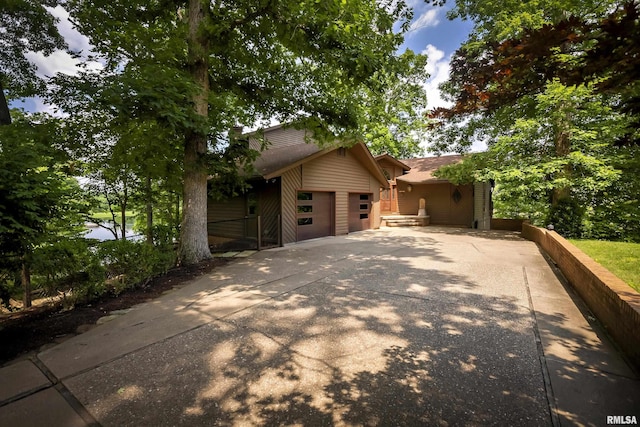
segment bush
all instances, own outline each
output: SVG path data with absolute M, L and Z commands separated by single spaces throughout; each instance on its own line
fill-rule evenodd
M 547 223 L 554 225 L 554 230 L 563 236 L 569 238 L 577 238 L 581 237 L 583 230 L 583 221 L 585 210 L 579 203 L 577 200 L 568 197 L 559 200 L 555 205 L 551 206 L 547 220 Z
M 20 284 L 20 276 L 19 278 L 20 265 L 19 260 L 15 257 L 4 255 L 0 257 L 0 305 L 4 305 L 7 309 L 11 310 L 10 299 L 13 298 L 22 291 Z
M 163 274 L 175 263 L 175 252 L 166 248 L 156 247 L 143 242 L 137 242 L 126 240 L 114 240 L 100 243 L 97 252 L 98 256 L 102 261 L 107 273 L 107 283 L 113 293 L 117 295 L 124 290 L 147 282 L 156 275 Z
M 72 239 L 70 240 L 61 240 L 57 242 L 40 246 L 34 250 L 31 265 L 32 280 L 34 287 L 38 288 L 47 296 L 62 294 L 65 299 L 65 303 L 73 302 L 84 299 L 89 299 L 101 295 L 104 291 L 105 272 L 99 259 L 90 247 L 90 242 L 85 239 Z

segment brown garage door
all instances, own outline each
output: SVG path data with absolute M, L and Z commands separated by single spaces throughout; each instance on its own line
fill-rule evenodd
M 349 232 L 364 230 L 371 228 L 371 221 L 370 217 L 371 213 L 371 204 L 372 196 L 369 194 L 349 194 Z
M 314 238 L 328 236 L 333 234 L 333 205 L 334 197 L 333 193 L 323 192 L 309 192 L 299 191 L 297 195 L 297 241 Z

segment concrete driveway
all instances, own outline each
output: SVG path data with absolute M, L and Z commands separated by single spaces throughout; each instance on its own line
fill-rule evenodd
M 183 287 L 39 354 L 36 359 L 2 368 L 0 378 L 6 385 L 0 393 L 0 425 L 121 426 L 276 425 L 606 425 L 608 416 L 635 416 L 640 423 L 640 382 L 572 293 L 567 291 L 535 244 L 507 232 L 483 232 L 429 227 L 367 231 L 341 237 L 325 238 L 258 253 L 232 263 Z

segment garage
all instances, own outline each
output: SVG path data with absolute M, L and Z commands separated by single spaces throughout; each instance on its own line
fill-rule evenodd
M 333 228 L 334 193 L 326 192 L 315 192 L 297 191 L 297 241 L 321 237 L 329 236 L 334 234 Z
M 371 218 L 372 194 L 349 194 L 349 232 L 359 231 L 369 229 L 371 228 Z

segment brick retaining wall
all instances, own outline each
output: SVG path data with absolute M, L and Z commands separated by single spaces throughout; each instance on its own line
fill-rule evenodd
M 511 219 L 491 218 L 490 224 L 490 228 L 493 230 L 519 231 L 522 230 L 522 225 L 525 220 L 519 219 Z
M 557 233 L 525 223 L 522 226 L 522 236 L 527 239 L 538 243 L 550 256 L 558 266 L 568 281 L 581 297 L 636 367 L 640 368 L 640 294 Z

